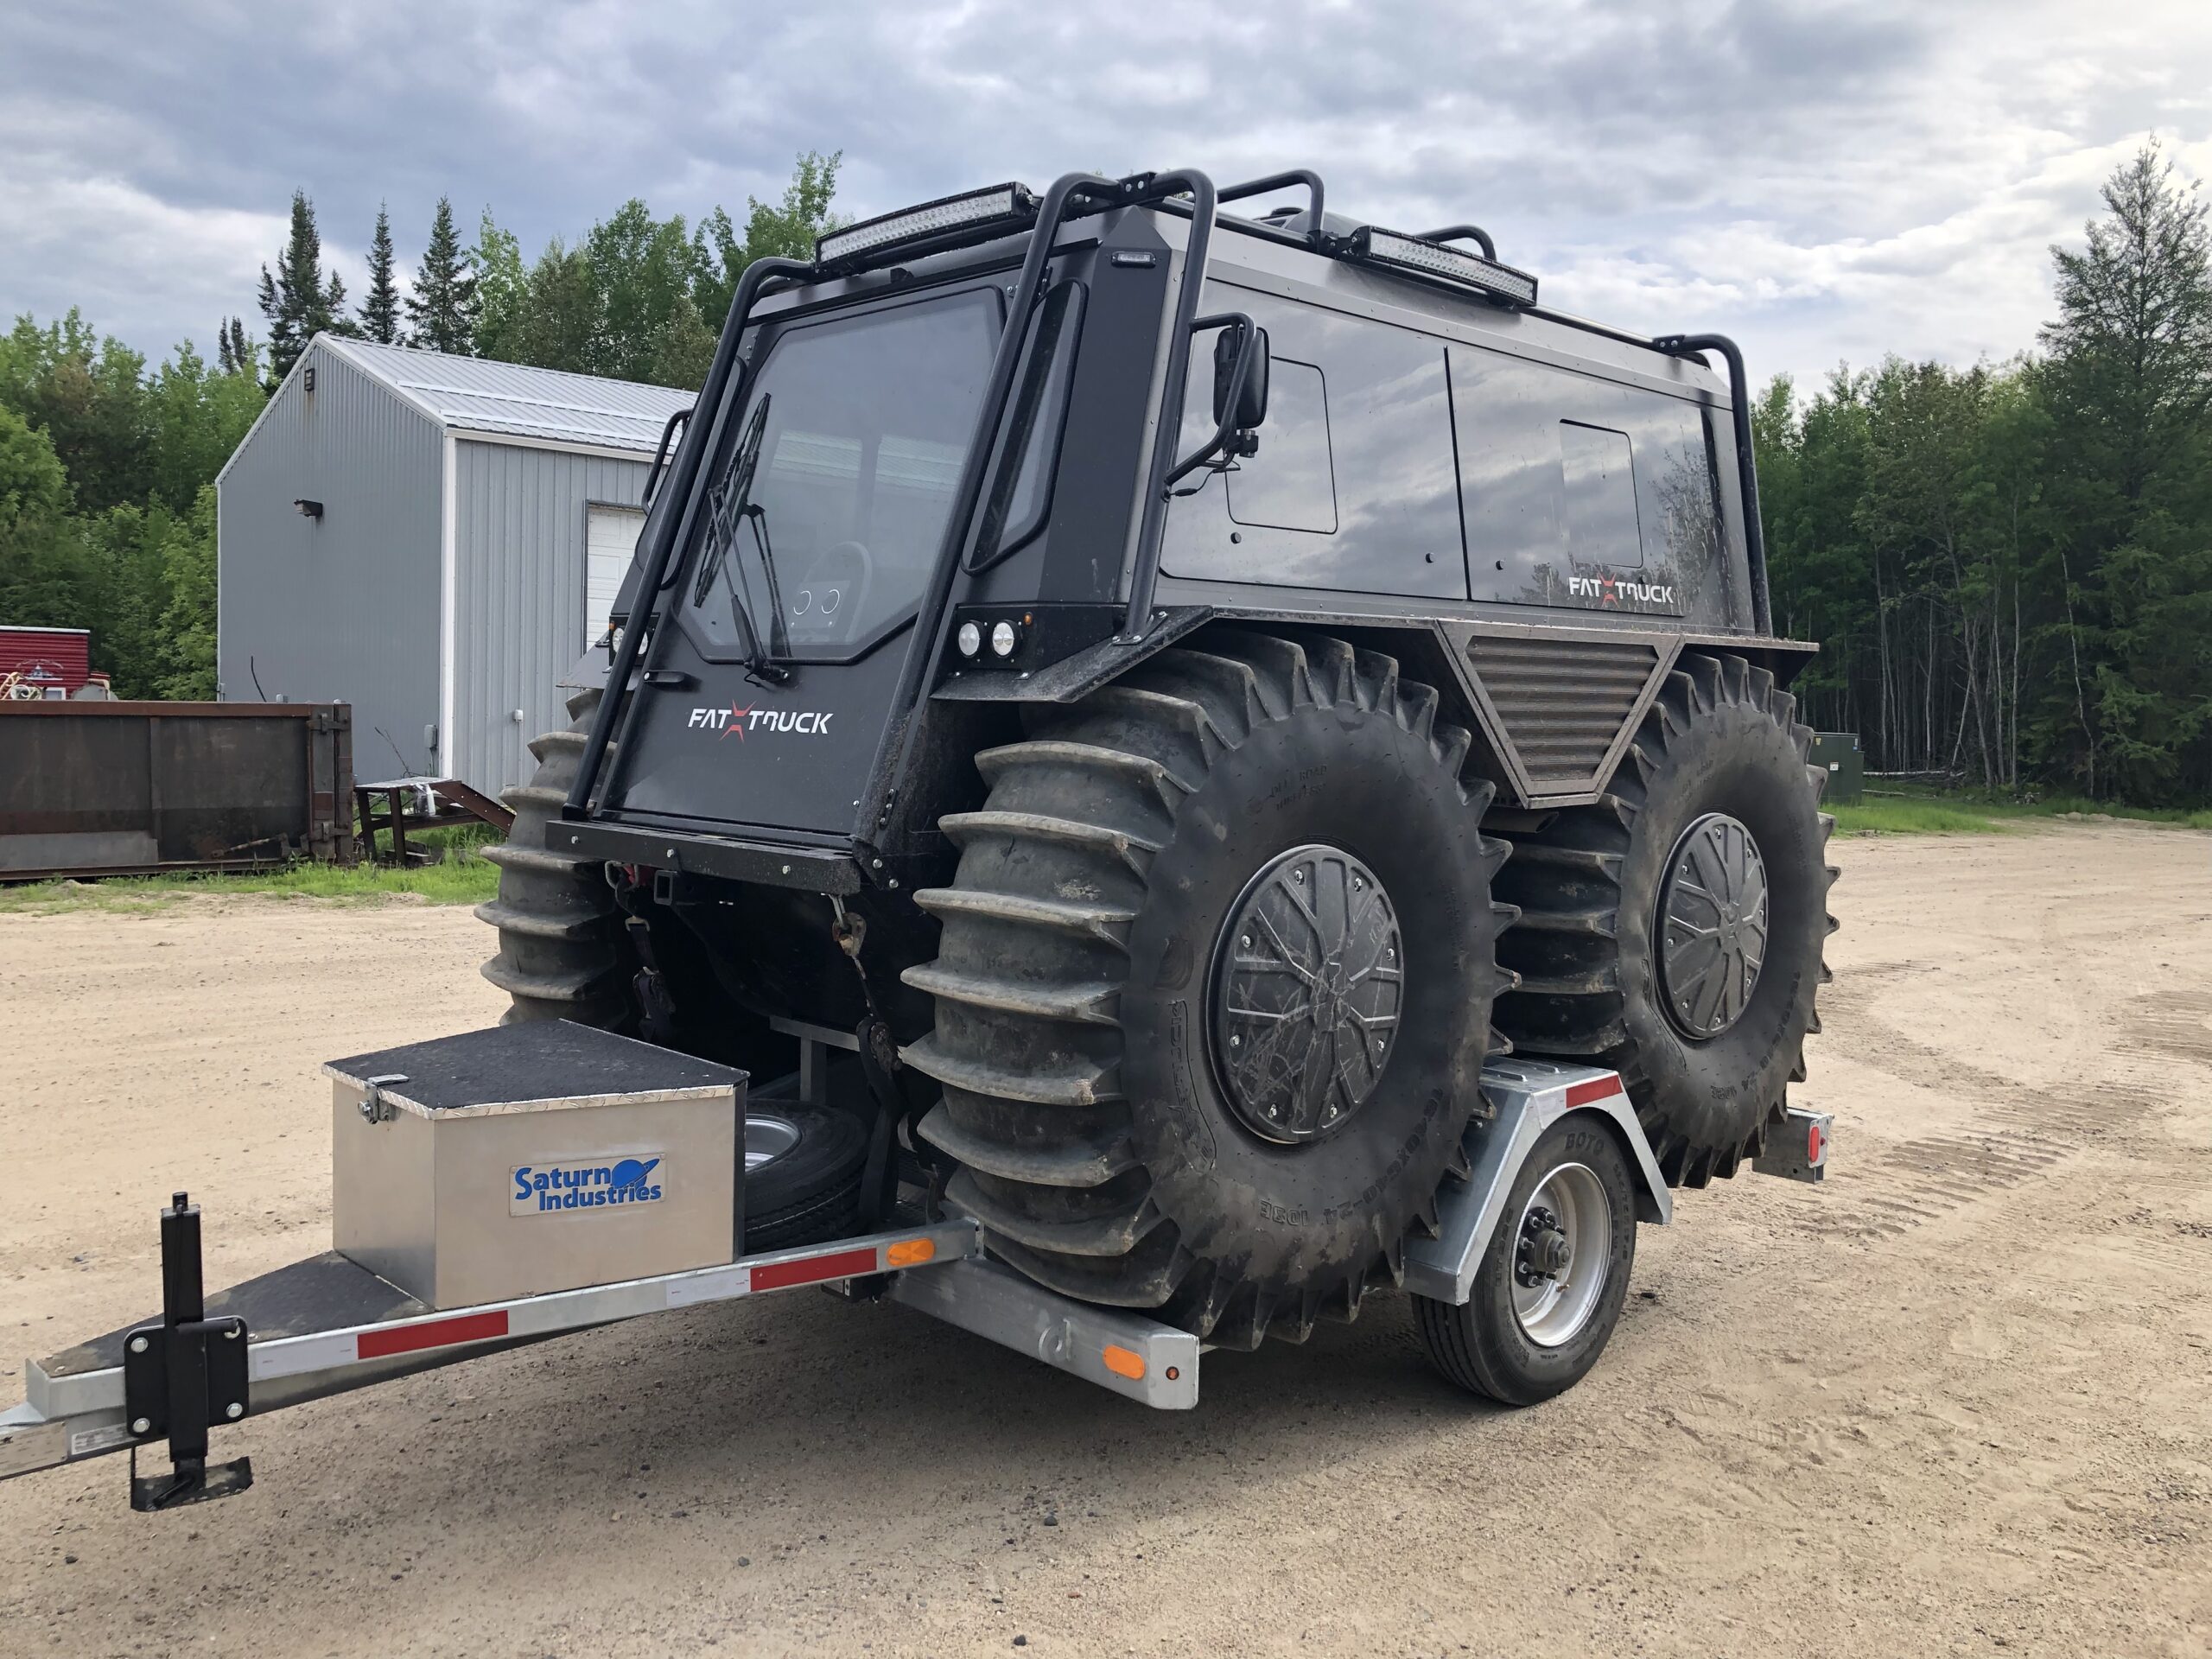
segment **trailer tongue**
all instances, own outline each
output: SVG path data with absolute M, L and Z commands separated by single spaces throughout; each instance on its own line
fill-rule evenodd
M 250 1460 L 210 1461 L 210 1430 L 289 1406 L 643 1314 L 817 1285 L 901 1303 L 1155 1408 L 1187 1409 L 1198 1402 L 1200 1339 L 1141 1314 L 1062 1297 L 984 1257 L 981 1229 L 968 1217 L 924 1219 L 925 1193 L 906 1188 L 880 1224 L 855 1235 L 746 1252 L 745 1192 L 731 1146 L 748 1146 L 744 1076 L 684 1083 L 730 1166 L 687 1171 L 667 1119 L 671 1081 L 627 1052 L 645 1046 L 575 1027 L 500 1028 L 334 1065 L 339 1236 L 352 1253 L 329 1250 L 224 1290 L 202 1294 L 200 1208 L 180 1192 L 162 1214 L 162 1314 L 27 1363 L 27 1400 L 0 1415 L 0 1478 L 128 1449 L 133 1508 L 151 1510 L 231 1496 L 252 1484 Z M 1567 1386 L 1596 1361 L 1625 1293 L 1636 1222 L 1669 1221 L 1671 1198 L 1614 1073 L 1543 1062 L 1495 1061 L 1483 1077 L 1491 1108 L 1467 1133 L 1467 1178 L 1443 1195 L 1438 1236 L 1409 1245 L 1403 1267 L 1424 1340 L 1440 1369 L 1472 1390 L 1523 1404 Z M 677 1209 L 683 1182 L 728 1210 L 726 1259 L 446 1305 L 438 1287 L 590 1273 L 589 1255 L 563 1255 L 579 1232 L 616 1220 L 627 1232 L 613 1260 L 696 1252 L 699 1214 Z M 1795 1112 L 1789 1133 L 1777 1132 L 1773 1172 L 1818 1180 L 1827 1155 L 1827 1119 Z M 582 1144 L 603 1155 L 564 1165 L 615 1173 L 560 1190 L 629 1198 L 538 1208 L 533 1173 Z M 427 1219 L 418 1238 L 346 1210 L 365 1170 L 407 1167 L 411 1184 L 386 1196 L 391 1214 Z M 565 1096 L 545 1092 L 515 1056 L 556 1054 L 579 1082 Z M 625 1161 L 668 1171 L 652 1199 Z M 602 1086 L 616 1061 L 646 1080 L 632 1090 Z M 140 1448 L 168 1452 L 167 1472 L 138 1473 Z M 520 1150 L 551 1142 L 555 1157 L 524 1159 Z M 677 1069 L 721 1071 L 669 1054 Z M 753 1121 L 780 1121 L 770 1098 Z

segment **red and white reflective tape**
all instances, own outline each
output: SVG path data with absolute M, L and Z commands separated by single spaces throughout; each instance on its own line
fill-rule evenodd
M 1565 1093 L 1565 1107 L 1573 1109 L 1593 1104 L 1624 1092 L 1618 1074 L 1610 1071 L 1602 1076 L 1568 1084 Z
M 262 1381 L 331 1370 L 405 1356 L 516 1338 L 554 1335 L 657 1311 L 905 1269 L 976 1255 L 981 1250 L 976 1230 L 969 1223 L 952 1223 L 860 1241 L 846 1241 L 668 1275 L 518 1298 L 510 1302 L 302 1337 L 270 1338 L 252 1344 L 248 1361 L 250 1379 Z

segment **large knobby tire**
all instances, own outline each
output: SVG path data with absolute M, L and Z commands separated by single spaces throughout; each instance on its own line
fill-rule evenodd
M 529 784 L 503 791 L 502 799 L 516 815 L 506 839 L 484 855 L 501 868 L 498 896 L 474 912 L 499 930 L 499 951 L 481 968 L 485 977 L 511 995 L 512 1003 L 501 1023 L 559 1018 L 610 1030 L 629 1030 L 634 1020 L 625 981 L 632 966 L 620 936 L 622 917 L 604 875 L 604 861 L 553 851 L 547 845 L 548 824 L 557 823 L 602 694 L 595 688 L 579 692 L 568 701 L 571 726 L 538 737 L 530 747 L 539 763 Z
M 1516 849 L 1499 889 L 1522 910 L 1501 950 L 1522 982 L 1500 1001 L 1497 1020 L 1518 1052 L 1577 1059 L 1619 1071 L 1666 1179 L 1699 1187 L 1756 1154 L 1783 1108 L 1788 1082 L 1803 1079 L 1803 1038 L 1819 1028 L 1815 995 L 1828 976 L 1821 951 L 1835 925 L 1826 895 L 1838 872 L 1823 861 L 1833 819 L 1818 809 L 1825 773 L 1808 764 L 1812 735 L 1770 673 L 1737 656 L 1687 652 L 1669 676 L 1604 798 L 1594 805 L 1567 809 L 1538 831 L 1509 832 Z M 1731 948 L 1759 955 L 1748 993 L 1732 968 L 1727 982 L 1741 1008 L 1669 1012 L 1669 994 L 1697 999 L 1701 985 L 1670 985 L 1668 921 L 1671 875 L 1705 855 L 1694 842 L 1710 830 L 1743 868 L 1741 830 L 1751 837 L 1766 900 L 1763 927 L 1746 914 L 1727 919 Z M 1694 935 L 1706 909 L 1696 888 L 1684 887 L 1688 932 Z
M 982 1222 L 993 1252 L 1047 1287 L 1095 1302 L 1146 1308 L 1223 1346 L 1253 1347 L 1269 1332 L 1299 1340 L 1321 1313 L 1351 1318 L 1368 1287 L 1401 1281 L 1407 1230 L 1433 1227 L 1439 1181 L 1456 1167 L 1492 1034 L 1497 939 L 1511 911 L 1492 902 L 1490 880 L 1508 849 L 1479 832 L 1491 786 L 1460 781 L 1468 734 L 1435 722 L 1437 692 L 1400 679 L 1395 661 L 1337 641 L 1226 632 L 1160 654 L 1072 709 L 1039 719 L 1030 739 L 977 758 L 990 790 L 984 810 L 944 821 L 962 854 L 954 887 L 916 894 L 944 925 L 938 960 L 906 976 L 936 999 L 936 1028 L 905 1057 L 944 1087 L 921 1133 L 959 1163 L 946 1198 Z M 1311 1116 L 1300 1140 L 1268 1128 L 1269 1089 Z M 1255 985 L 1283 998 L 1274 1013 L 1253 1014 Z

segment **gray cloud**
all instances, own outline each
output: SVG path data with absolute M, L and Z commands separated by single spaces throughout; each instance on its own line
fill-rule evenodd
M 843 149 L 846 208 L 867 213 L 1003 177 L 1195 163 L 1224 179 L 1304 162 L 1324 171 L 1336 206 L 1389 225 L 1477 219 L 1567 308 L 1637 327 L 1723 327 L 1745 340 L 1757 368 L 1815 376 L 1842 356 L 1865 362 L 1887 348 L 1965 360 L 2024 348 L 2048 304 L 2047 244 L 2077 234 L 2105 172 L 2152 130 L 2196 174 L 2212 171 L 2212 16 L 2194 3 L 2088 9 L 2053 0 L 1962 0 L 1952 4 L 1590 3 L 1513 9 L 1408 3 L 1042 7 L 991 0 L 791 6 L 391 3 L 315 9 L 236 4 L 19 6 L 0 10 L 0 309 L 50 315 L 71 304 L 152 353 L 245 309 L 295 186 L 315 196 L 327 244 L 353 273 L 378 200 L 388 200 L 410 264 L 437 195 L 449 193 L 467 221 L 487 202 L 528 246 L 582 230 L 632 194 L 686 214 L 779 191 L 798 149 Z

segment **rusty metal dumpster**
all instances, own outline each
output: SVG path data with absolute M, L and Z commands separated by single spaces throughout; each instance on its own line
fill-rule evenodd
M 350 863 L 354 856 L 350 707 L 345 704 L 41 701 L 0 703 L 0 881 L 52 877 L 251 868 L 299 857 Z

